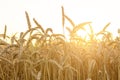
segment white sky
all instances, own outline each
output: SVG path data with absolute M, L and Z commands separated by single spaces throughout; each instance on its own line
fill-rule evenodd
M 109 28 L 107 29 L 109 30 L 113 33 L 115 34 L 117 33 L 117 29 L 120 28 L 120 4 L 119 0 L 0 0 L 0 33 L 3 33 L 4 29 L 4 25 L 6 24 L 8 29 L 8 34 L 17 32 L 26 31 L 27 27 L 27 24 L 25 15 L 25 11 L 27 11 L 29 14 L 31 21 L 33 23 L 32 18 L 36 18 L 41 25 L 45 28 L 50 27 L 55 31 L 53 32 L 62 32 L 61 19 L 61 4 L 62 6 L 63 4 L 66 15 L 68 15 L 76 24 L 84 22 L 91 21 L 92 23 L 92 25 L 96 31 L 98 31 L 104 27 L 108 22 L 111 22 L 111 24 Z M 33 25 L 34 26 L 36 24 L 32 23 Z M 68 25 L 66 24 L 66 26 L 70 26 Z

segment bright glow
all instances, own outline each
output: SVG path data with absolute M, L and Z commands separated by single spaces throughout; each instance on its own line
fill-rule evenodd
M 76 34 L 80 37 L 84 39 L 88 37 L 87 32 L 82 30 L 78 30 Z
M 93 22 L 92 25 L 94 28 L 95 32 L 96 32 L 102 29 L 106 23 L 111 22 L 111 24 L 109 28 L 107 29 L 110 30 L 115 36 L 117 33 L 117 29 L 119 28 L 120 24 L 120 9 L 119 0 L 81 0 L 0 0 L 0 33 L 3 33 L 5 23 L 8 27 L 8 31 L 7 29 L 8 34 L 24 31 L 28 30 L 27 29 L 27 24 L 24 11 L 25 12 L 26 11 L 29 13 L 33 28 L 35 25 L 32 20 L 32 18 L 36 18 L 41 25 L 45 28 L 50 27 L 57 33 L 62 33 L 62 27 L 61 22 L 62 24 L 61 17 L 61 8 L 62 4 L 64 6 L 65 14 L 69 16 L 76 24 L 88 21 L 92 21 Z

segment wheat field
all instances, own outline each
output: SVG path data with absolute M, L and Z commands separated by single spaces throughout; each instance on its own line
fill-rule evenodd
M 62 6 L 62 16 L 63 34 L 59 34 L 52 32 L 54 31 L 50 28 L 44 29 L 34 17 L 33 20 L 36 25 L 35 27 L 31 26 L 31 22 L 28 14 L 26 11 L 25 13 L 28 26 L 28 30 L 24 31 L 26 32 L 21 32 L 18 38 L 15 33 L 13 36 L 7 36 L 6 32 L 7 30 L 7 26 L 5 25 L 4 33 L 0 35 L 0 80 L 120 80 L 120 38 L 119 36 L 114 39 L 113 39 L 112 35 L 113 34 L 106 30 L 107 27 L 109 27 L 110 23 L 106 24 L 101 31 L 96 34 L 94 32 L 91 25 L 91 22 L 86 22 L 78 24 L 74 24 L 74 22 L 64 13 L 64 9 Z M 89 39 L 84 38 L 84 39 L 79 36 L 75 35 L 78 30 L 83 30 L 85 31 L 84 27 L 85 25 L 89 25 L 91 33 L 88 33 Z M 73 27 L 73 29 L 64 26 L 65 20 L 65 19 L 68 20 Z M 69 31 L 69 41 L 67 40 L 64 34 L 64 28 Z M 97 39 L 98 35 L 102 35 L 102 39 Z M 7 41 L 4 40 L 9 40 L 9 44 Z M 120 33 L 119 29 L 117 33 Z

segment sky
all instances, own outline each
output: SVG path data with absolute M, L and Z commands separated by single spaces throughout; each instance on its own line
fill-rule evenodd
M 27 30 L 27 24 L 25 15 L 25 11 L 27 11 L 30 17 L 32 25 L 32 27 L 35 27 L 35 25 L 33 22 L 33 18 L 35 18 L 43 27 L 45 29 L 49 27 L 52 28 L 55 33 L 61 33 L 62 31 L 62 22 L 61 5 L 62 7 L 63 5 L 65 14 L 71 18 L 75 23 L 75 24 L 79 24 L 79 23 L 91 21 L 93 23 L 91 24 L 96 32 L 100 31 L 108 22 L 111 22 L 111 24 L 108 28 L 109 31 L 116 35 L 117 33 L 117 29 L 120 28 L 120 9 L 119 0 L 0 0 L 0 33 L 1 35 L 4 31 L 4 26 L 7 25 L 7 34 L 13 34 L 17 32 L 23 32 Z M 70 26 L 68 22 L 66 22 L 65 26 Z

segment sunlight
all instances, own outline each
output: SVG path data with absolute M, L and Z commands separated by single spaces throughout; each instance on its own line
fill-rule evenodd
M 78 36 L 84 39 L 88 37 L 88 35 L 86 31 L 82 30 L 79 30 L 76 32 L 77 36 Z
M 77 36 L 81 37 L 82 39 L 89 40 L 90 36 L 89 34 L 91 34 L 90 27 L 90 25 L 86 25 L 82 27 L 84 27 L 84 29 L 85 30 L 81 29 L 76 32 Z M 92 26 L 91 25 L 91 27 L 92 27 Z
M 120 80 L 120 10 L 120 5 L 119 0 L 0 0 L 0 80 L 106 80 Z M 116 36 L 114 35 L 119 34 L 119 36 L 114 38 L 112 35 Z

